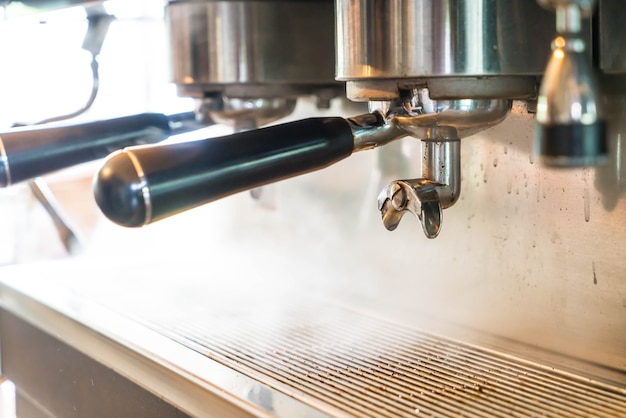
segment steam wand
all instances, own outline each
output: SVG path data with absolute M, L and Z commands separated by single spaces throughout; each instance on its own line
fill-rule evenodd
M 99 68 L 97 57 L 100 53 L 110 25 L 115 20 L 115 16 L 108 14 L 101 4 L 85 8 L 88 21 L 88 28 L 81 48 L 91 53 L 92 87 L 90 96 L 83 107 L 71 113 L 54 117 L 40 121 L 37 125 L 72 119 L 87 112 L 92 106 L 98 94 L 100 85 Z M 62 243 L 68 253 L 73 254 L 79 252 L 82 248 L 81 240 L 78 232 L 66 217 L 64 212 L 46 181 L 40 177 L 36 177 L 28 182 L 32 193 L 44 208 L 51 218 L 56 228 Z
M 558 167 L 595 165 L 605 162 L 607 158 L 607 142 L 605 130 L 605 123 L 600 116 L 599 103 L 596 97 L 598 90 L 584 41 L 581 36 L 582 18 L 591 15 L 596 0 L 538 0 L 543 7 L 556 10 L 556 27 L 558 35 L 552 42 L 552 53 L 543 78 L 537 103 L 537 149 L 546 165 Z
M 87 112 L 92 106 L 98 94 L 100 81 L 97 57 L 100 53 L 110 25 L 116 18 L 112 15 L 108 14 L 102 5 L 85 7 L 88 21 L 88 28 L 83 43 L 82 48 L 91 54 L 92 86 L 90 96 L 82 107 L 70 113 L 56 116 L 39 121 L 34 125 L 41 125 L 68 120 L 79 116 Z M 69 254 L 77 253 L 81 248 L 81 240 L 78 233 L 68 220 L 52 191 L 44 179 L 40 177 L 36 177 L 29 181 L 30 188 L 34 196 L 44 208 L 51 218 L 56 228 L 61 241 L 64 247 Z M 15 126 L 24 126 L 19 123 Z

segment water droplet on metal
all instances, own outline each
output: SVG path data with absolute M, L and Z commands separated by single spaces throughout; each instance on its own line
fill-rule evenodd
M 536 193 L 536 202 L 538 203 L 540 202 L 542 193 L 539 181 L 538 179 L 535 185 Z
M 583 194 L 584 206 L 584 218 L 586 222 L 590 222 L 590 201 L 589 190 L 585 189 Z
M 595 261 L 592 261 L 592 265 L 593 279 L 593 284 L 596 285 L 597 285 L 598 281 L 597 280 L 597 276 L 596 272 Z

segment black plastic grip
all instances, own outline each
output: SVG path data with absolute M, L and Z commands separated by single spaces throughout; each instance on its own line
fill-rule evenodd
M 127 146 L 153 143 L 165 139 L 172 133 L 168 116 L 156 113 L 147 113 L 131 116 L 74 125 L 51 127 L 42 126 L 19 128 L 0 134 L 0 188 L 65 168 L 104 157 L 115 151 Z
M 181 143 L 133 147 L 122 150 L 110 156 L 95 178 L 94 187 L 96 201 L 104 214 L 115 223 L 130 227 L 141 226 L 226 196 L 242 191 L 325 167 L 349 156 L 353 150 L 353 136 L 349 123 L 343 118 L 314 118 L 240 133 L 228 136 Z

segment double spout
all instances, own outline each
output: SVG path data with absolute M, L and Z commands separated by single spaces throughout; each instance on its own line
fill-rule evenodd
M 382 190 L 378 197 L 378 205 L 384 226 L 391 231 L 395 230 L 404 214 L 410 212 L 419 219 L 426 237 L 431 238 L 437 237 L 441 229 L 443 209 L 451 207 L 459 199 L 461 188 L 461 173 L 460 139 L 490 127 L 502 121 L 510 110 L 511 102 L 507 100 L 462 100 L 440 101 L 431 100 L 426 89 L 415 91 L 403 101 L 401 107 L 393 107 L 389 114 L 394 123 L 409 135 L 421 139 L 422 151 L 421 177 L 416 179 L 400 180 L 393 181 Z
M 440 232 L 442 220 L 442 210 L 450 207 L 459 199 L 461 186 L 460 165 L 460 139 L 454 135 L 422 140 L 422 177 L 417 179 L 401 180 L 393 181 L 382 190 L 378 197 L 378 205 L 384 226 L 391 231 L 396 229 L 404 213 L 409 212 L 414 214 L 420 221 L 425 235 L 429 238 L 435 238 Z
M 351 118 L 314 118 L 238 133 L 223 137 L 187 142 L 128 147 L 111 155 L 97 174 L 94 183 L 96 201 L 105 215 L 114 222 L 127 227 L 138 227 L 238 192 L 323 168 L 350 156 L 354 152 L 374 148 L 408 135 L 422 138 L 428 161 L 438 161 L 436 166 L 425 165 L 422 172 L 425 181 L 409 182 L 416 195 L 435 199 L 442 208 L 451 206 L 458 197 L 460 187 L 459 138 L 486 128 L 503 120 L 510 108 L 510 102 L 505 100 L 463 100 L 438 102 L 428 99 L 427 90 L 413 91 L 397 102 L 371 102 L 369 113 Z M 413 204 L 390 206 L 383 202 L 380 206 L 387 229 L 394 229 L 403 211 L 413 211 Z M 428 230 L 439 230 L 441 215 L 435 227 Z M 407 202 L 413 201 L 412 193 L 407 193 Z M 442 170 L 440 162 L 450 160 Z M 425 222 L 431 222 L 433 217 L 427 215 Z M 391 192 L 390 201 L 398 194 Z M 420 217 L 424 211 L 420 211 L 415 214 Z M 437 233 L 427 232 L 433 238 Z

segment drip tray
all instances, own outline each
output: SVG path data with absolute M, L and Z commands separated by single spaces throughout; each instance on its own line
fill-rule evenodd
M 600 417 L 626 416 L 626 394 L 624 390 L 597 383 L 512 357 L 361 315 L 338 306 L 293 306 L 279 315 L 265 316 L 259 312 L 220 324 L 212 320 L 199 320 L 211 316 L 199 315 L 186 320 L 146 322 L 147 326 L 200 353 L 276 388 L 276 381 L 303 394 L 302 400 L 331 413 L 324 404 L 350 415 L 368 417 L 430 416 L 443 417 L 487 417 L 536 416 L 571 417 L 587 416 Z M 287 324 L 280 318 L 288 318 Z
M 626 417 L 626 390 L 622 385 L 595 380 L 483 347 L 454 340 L 353 309 L 346 305 L 293 291 L 259 293 L 260 289 L 231 284 L 217 290 L 205 282 L 157 282 L 112 275 L 103 286 L 87 286 L 84 280 L 54 279 L 50 278 L 6 281 L 0 285 L 0 297 L 4 307 L 56 335 L 70 334 L 66 341 L 77 341 L 80 350 L 89 355 L 91 348 L 103 345 L 80 343 L 98 334 L 135 353 L 127 361 L 135 361 L 138 353 L 159 365 L 167 365 L 167 373 L 185 378 L 191 386 L 209 382 L 222 393 L 243 397 L 231 384 L 220 383 L 207 365 L 215 364 L 255 383 L 245 394 L 245 403 L 254 406 L 257 415 L 363 417 L 508 417 L 517 416 L 582 417 Z M 138 368 L 120 361 L 98 348 L 97 358 L 111 367 L 124 371 Z M 162 385 L 151 388 L 164 398 L 176 401 L 167 391 L 190 392 Z M 50 309 L 75 323 L 84 335 L 80 337 L 64 322 L 55 319 Z M 142 330 L 158 336 L 159 340 L 145 339 Z M 195 416 L 199 409 L 176 405 Z M 193 362 L 183 361 L 189 351 L 194 353 Z M 141 376 L 129 376 L 133 381 L 141 381 Z M 173 349 L 158 351 L 169 344 Z

